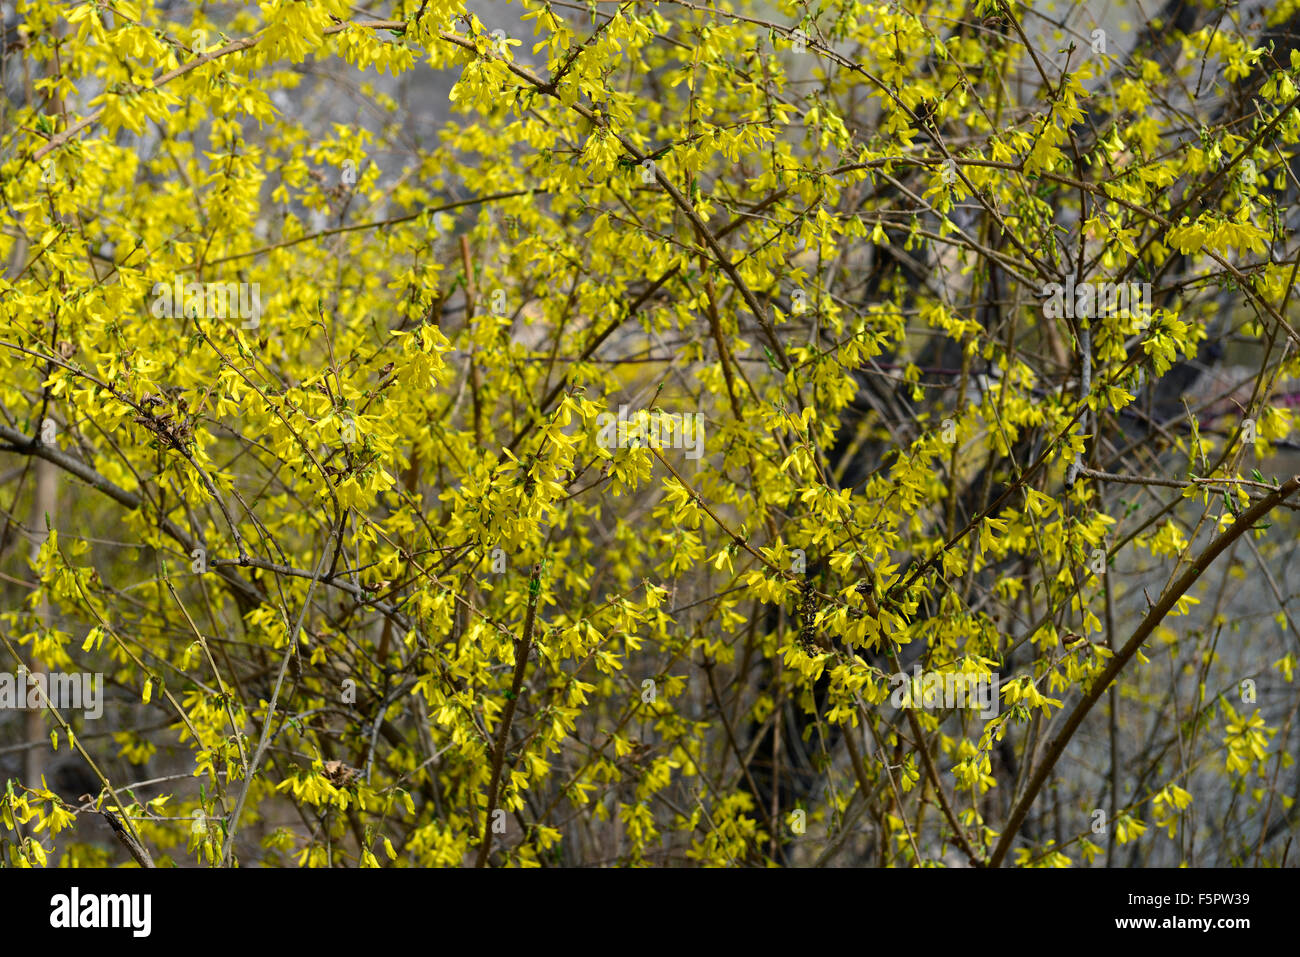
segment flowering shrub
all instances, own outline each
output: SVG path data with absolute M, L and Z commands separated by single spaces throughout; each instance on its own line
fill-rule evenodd
M 1294 541 L 1295 215 L 1300 56 L 1263 35 L 1290 23 L 1290 4 L 1238 21 L 1200 10 L 1123 29 L 1073 7 L 1061 25 L 1001 0 L 806 4 L 522 2 L 522 20 L 457 0 L 398 0 L 373 17 L 337 0 L 226 5 L 29 0 L 8 32 L 0 161 L 0 483 L 6 518 L 2 654 L 9 672 L 103 674 L 107 701 L 99 721 L 47 699 L 0 712 L 12 751 L 0 807 L 7 864 L 414 866 L 1176 863 L 1280 862 L 1294 817 L 1294 585 L 1280 551 Z M 441 76 L 452 81 L 441 123 L 413 126 L 409 113 Z M 94 842 L 82 820 L 111 814 L 119 843 Z

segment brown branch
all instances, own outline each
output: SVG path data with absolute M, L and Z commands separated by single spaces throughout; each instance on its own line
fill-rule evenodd
M 531 647 L 537 607 L 541 589 L 541 563 L 534 565 L 529 582 L 529 599 L 521 638 L 515 642 L 515 668 L 511 690 L 502 717 L 502 723 L 496 746 L 489 789 L 489 800 L 483 826 L 483 835 L 475 867 L 480 868 L 485 867 L 491 850 L 492 836 L 491 825 L 497 802 L 501 775 L 509 733 L 521 690 Z
M 1069 742 L 1091 709 L 1136 653 L 1144 642 L 1183 595 L 1218 556 L 1268 512 L 1300 489 L 1300 476 L 1294 476 L 1275 491 L 1260 500 L 1239 516 L 1235 522 L 1206 548 L 1181 577 L 1170 586 L 1154 604 L 1124 647 L 1116 652 L 1109 665 L 1070 714 L 1064 725 L 1051 742 L 1041 763 L 1034 773 L 1014 808 L 989 861 L 989 867 L 998 867 L 1008 852 L 1031 806 Z
M 156 867 L 147 849 L 128 831 L 124 827 L 113 811 L 105 810 L 101 812 L 113 830 L 118 839 L 142 868 L 152 868 Z

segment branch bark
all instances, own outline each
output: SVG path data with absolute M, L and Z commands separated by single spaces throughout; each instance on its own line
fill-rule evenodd
M 1300 489 L 1300 476 L 1294 476 L 1275 491 L 1261 499 L 1240 515 L 1234 523 L 1205 549 L 1182 576 L 1169 586 L 1152 607 L 1124 647 L 1115 654 L 1110 664 L 1072 711 L 1064 725 L 1051 742 L 1040 765 L 1034 772 L 1020 799 L 1016 804 L 989 860 L 989 867 L 998 867 L 1008 852 L 1030 808 L 1074 734 L 1092 708 L 1175 604 L 1219 555 L 1266 514 Z
M 529 584 L 529 599 L 521 638 L 517 640 L 515 650 L 515 668 L 510 695 L 503 712 L 501 728 L 495 750 L 489 790 L 489 800 L 483 826 L 483 834 L 475 867 L 480 868 L 486 866 L 492 843 L 491 823 L 499 796 L 499 788 L 506 747 L 524 677 L 531 648 L 537 605 L 540 594 L 541 564 L 534 566 Z

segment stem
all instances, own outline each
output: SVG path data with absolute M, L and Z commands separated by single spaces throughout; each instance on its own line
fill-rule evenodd
M 1051 742 L 1042 763 L 1034 773 L 1019 801 L 1013 809 L 1007 824 L 989 860 L 989 867 L 998 867 L 1010 848 L 1032 804 L 1075 732 L 1094 705 L 1176 603 L 1217 557 L 1270 510 L 1300 489 L 1300 476 L 1294 476 L 1275 491 L 1258 501 L 1207 547 L 1180 578 L 1171 584 L 1153 606 L 1124 647 L 1116 653 L 1110 664 L 1071 713 L 1061 730 Z
M 509 733 L 522 685 L 531 648 L 538 600 L 540 593 L 541 563 L 534 565 L 529 583 L 529 597 L 522 637 L 516 640 L 515 651 L 515 668 L 510 695 L 503 713 L 502 724 L 496 745 L 489 789 L 489 800 L 483 826 L 483 835 L 475 867 L 480 868 L 486 866 L 492 843 L 491 823 L 499 796 L 499 787 Z

